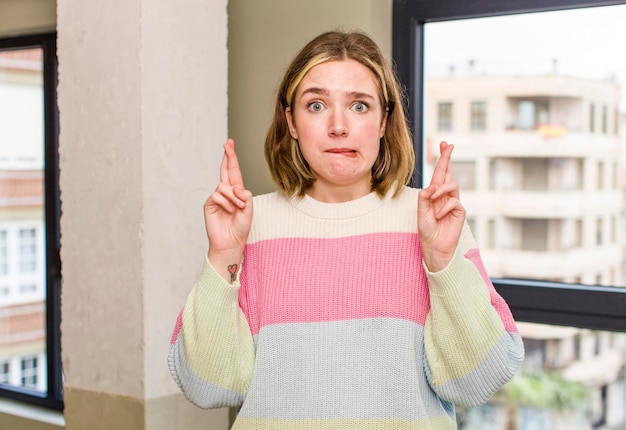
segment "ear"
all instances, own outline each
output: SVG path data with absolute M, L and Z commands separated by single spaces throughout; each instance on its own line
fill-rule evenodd
M 294 120 L 291 112 L 291 108 L 289 106 L 285 108 L 285 115 L 288 125 L 290 134 L 292 138 L 296 140 L 298 139 L 298 135 Z
M 384 136 L 386 128 L 389 110 L 388 106 L 386 109 L 385 107 L 385 112 L 382 119 L 379 134 L 379 138 L 383 139 L 381 138 Z

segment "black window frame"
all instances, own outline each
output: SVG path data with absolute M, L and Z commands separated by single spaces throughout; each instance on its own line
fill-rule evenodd
M 420 172 L 422 164 L 424 72 L 423 68 L 424 48 L 424 24 L 431 22 L 535 12 L 552 11 L 587 7 L 626 4 L 625 0 L 477 0 L 469 2 L 462 0 L 393 0 L 392 54 L 396 72 L 406 92 L 408 120 L 412 129 L 417 167 L 413 177 L 413 185 L 422 186 Z M 492 278 L 493 284 L 509 305 L 515 318 L 522 321 L 604 330 L 626 332 L 626 288 L 607 287 L 596 285 L 580 285 L 535 280 Z
M 56 410 L 63 410 L 62 369 L 61 361 L 60 328 L 61 263 L 60 256 L 60 215 L 59 166 L 58 153 L 59 115 L 57 101 L 57 92 L 58 74 L 56 44 L 57 34 L 52 32 L 37 34 L 17 36 L 0 37 L 0 50 L 41 48 L 43 53 L 43 73 L 44 165 L 44 188 L 45 196 L 44 205 L 46 234 L 45 238 L 46 256 L 46 318 L 47 392 L 43 393 L 22 387 L 0 384 L 0 397 L 8 398 Z

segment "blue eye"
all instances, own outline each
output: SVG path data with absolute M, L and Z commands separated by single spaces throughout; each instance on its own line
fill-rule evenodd
M 352 109 L 357 112 L 362 113 L 367 112 L 369 108 L 367 104 L 359 101 L 353 104 Z
M 319 112 L 323 110 L 324 108 L 323 104 L 319 102 L 313 102 L 308 105 L 309 110 L 313 112 Z

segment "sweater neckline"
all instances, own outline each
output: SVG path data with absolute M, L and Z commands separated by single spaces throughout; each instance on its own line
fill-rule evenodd
M 291 205 L 302 212 L 312 217 L 323 219 L 335 219 L 333 220 L 347 219 L 361 216 L 380 208 L 388 197 L 380 198 L 375 191 L 368 194 L 350 201 L 339 203 L 328 203 L 319 201 L 306 194 L 302 197 L 293 196 L 289 200 Z

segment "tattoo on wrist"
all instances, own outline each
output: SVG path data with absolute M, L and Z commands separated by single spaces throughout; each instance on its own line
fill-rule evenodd
M 230 280 L 232 284 L 236 279 L 236 276 L 238 268 L 238 265 L 236 264 L 230 264 L 232 265 L 228 265 L 228 271 L 230 274 Z

